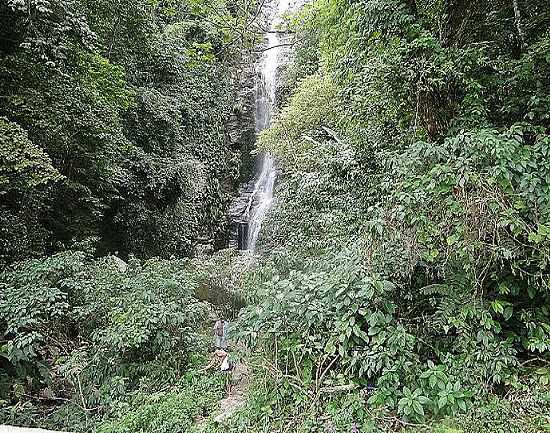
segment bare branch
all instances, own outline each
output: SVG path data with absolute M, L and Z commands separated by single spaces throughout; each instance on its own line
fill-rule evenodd
M 279 44 L 265 48 L 260 50 L 256 50 L 256 52 L 264 52 L 275 48 L 288 46 L 292 46 L 296 43 L 293 42 L 291 43 L 285 43 Z

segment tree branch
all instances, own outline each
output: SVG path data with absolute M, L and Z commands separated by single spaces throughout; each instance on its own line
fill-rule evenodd
M 294 45 L 294 41 L 293 43 L 283 43 L 279 44 L 269 47 L 260 50 L 256 50 L 256 52 L 264 52 L 275 48 L 287 46 L 292 46 Z

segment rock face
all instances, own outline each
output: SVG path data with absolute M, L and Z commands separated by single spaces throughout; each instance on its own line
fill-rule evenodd
M 258 72 L 257 67 L 261 59 L 261 52 L 254 51 L 245 56 L 240 73 L 240 89 L 236 97 L 234 112 L 228 126 L 228 134 L 232 149 L 238 159 L 238 186 L 233 186 L 234 197 L 228 209 L 229 229 L 229 247 L 241 249 L 246 248 L 247 226 L 248 217 L 246 213 L 254 187 L 254 175 L 256 171 L 256 156 L 252 154 L 255 148 L 256 134 L 256 85 Z
M 229 246 L 238 247 L 236 239 L 238 230 L 243 227 L 241 223 L 242 219 L 239 209 L 243 208 L 244 204 L 240 205 L 234 201 L 242 202 L 240 194 L 248 188 L 255 171 L 255 157 L 252 153 L 255 146 L 256 135 L 255 124 L 255 96 L 256 66 L 259 56 L 258 52 L 251 52 L 243 56 L 242 62 L 235 75 L 239 90 L 236 92 L 232 115 L 226 126 L 226 135 L 235 169 L 231 179 L 227 179 L 224 189 L 230 193 L 234 198 L 229 205 L 227 218 L 229 223 L 229 229 L 224 244 L 216 245 L 214 249 L 225 248 Z M 252 182 L 250 188 L 254 187 Z
M 244 65 L 240 71 L 239 77 L 240 85 L 239 90 L 237 93 L 232 115 L 227 127 L 227 132 L 230 146 L 235 155 L 238 159 L 238 179 L 239 183 L 245 182 L 251 177 L 254 172 L 254 158 L 251 154 L 256 139 L 255 122 L 255 70 L 256 54 L 252 54 L 244 57 Z
M 208 255 L 220 249 L 224 249 L 233 244 L 234 233 L 237 229 L 237 224 L 234 220 L 231 202 L 235 197 L 254 175 L 255 167 L 255 157 L 252 152 L 255 146 L 256 135 L 255 124 L 255 92 L 256 66 L 259 56 L 258 52 L 253 51 L 242 54 L 238 64 L 233 65 L 232 72 L 233 87 L 232 100 L 232 113 L 225 123 L 225 142 L 227 150 L 225 157 L 231 161 L 231 170 L 220 181 L 220 187 L 226 202 L 226 218 L 218 233 L 214 236 L 206 235 L 193 245 L 193 256 Z M 194 185 L 201 190 L 200 185 Z
M 247 246 L 246 241 L 248 237 L 248 211 L 256 205 L 254 201 L 253 193 L 255 182 L 254 178 L 248 182 L 241 185 L 238 191 L 238 194 L 232 202 L 229 210 L 229 214 L 231 222 L 230 229 L 230 234 L 229 247 L 236 248 L 243 251 Z

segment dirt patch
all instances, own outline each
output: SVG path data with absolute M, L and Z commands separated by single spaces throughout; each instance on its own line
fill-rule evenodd
M 227 396 L 218 403 L 220 407 L 218 413 L 214 418 L 214 422 L 220 423 L 229 418 L 240 407 L 244 404 L 246 394 L 249 384 L 249 373 L 246 364 L 242 363 L 237 363 L 234 368 L 228 381 Z

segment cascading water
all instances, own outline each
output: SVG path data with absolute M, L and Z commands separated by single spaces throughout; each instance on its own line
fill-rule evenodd
M 273 202 L 273 190 L 277 175 L 276 169 L 273 158 L 269 155 L 264 155 L 262 158 L 261 172 L 254 188 L 253 197 L 257 197 L 258 202 L 255 208 L 252 208 L 252 212 L 249 217 L 249 225 L 247 241 L 247 250 L 254 252 L 261 226 Z
M 267 43 L 258 71 L 259 80 L 256 86 L 256 113 L 255 117 L 256 131 L 260 132 L 270 126 L 276 100 L 277 74 L 281 51 L 281 41 L 277 31 L 282 19 L 282 14 L 289 9 L 289 0 L 279 0 L 269 30 L 266 34 Z M 275 163 L 273 157 L 267 153 L 261 156 L 260 170 L 245 212 L 245 217 L 248 222 L 248 226 L 246 242 L 246 249 L 253 253 L 255 249 L 261 227 L 266 216 L 273 203 L 273 192 L 277 174 Z

